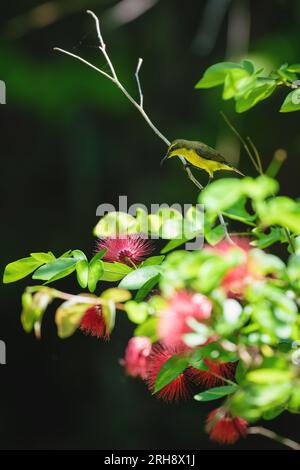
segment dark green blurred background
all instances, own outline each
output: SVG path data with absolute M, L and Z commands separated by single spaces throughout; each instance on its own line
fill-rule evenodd
M 200 139 L 212 145 L 218 145 L 239 159 L 239 149 L 219 114 L 220 109 L 226 111 L 241 132 L 253 138 L 267 165 L 277 147 L 288 151 L 288 159 L 280 174 L 282 192 L 294 197 L 299 196 L 299 164 L 300 150 L 299 117 L 297 113 L 279 114 L 278 110 L 284 95 L 280 93 L 243 115 L 234 114 L 232 103 L 221 102 L 221 90 L 195 91 L 194 85 L 208 65 L 225 59 L 239 59 L 246 56 L 269 69 L 285 62 L 300 62 L 300 3 L 296 0 L 277 0 L 261 2 L 218 0 L 69 0 L 51 1 L 15 0 L 1 5 L 0 78 L 7 84 L 7 104 L 0 107 L 1 130 L 2 222 L 2 261 L 4 265 L 31 252 L 53 250 L 57 255 L 71 248 L 91 253 L 95 244 L 91 232 L 96 222 L 96 207 L 103 202 L 117 203 L 118 195 L 127 194 L 129 203 L 194 202 L 197 196 L 177 161 L 173 161 L 160 170 L 159 162 L 166 149 L 114 86 L 80 63 L 52 51 L 54 46 L 64 47 L 104 68 L 104 62 L 98 50 L 93 21 L 84 12 L 91 7 L 102 19 L 103 32 L 112 58 L 123 81 L 135 93 L 134 73 L 138 56 L 145 59 L 141 74 L 147 110 L 162 131 L 171 139 L 180 137 Z M 39 342 L 22 331 L 19 319 L 21 294 L 27 280 L 2 287 L 0 338 L 7 343 L 7 366 L 0 366 L 0 449 L 221 449 L 209 442 L 203 431 L 203 423 L 207 413 L 215 404 L 205 407 L 193 402 L 176 405 L 166 405 L 151 397 L 143 384 L 126 377 L 118 363 L 133 328 L 119 315 L 116 329 L 109 344 L 78 334 L 67 340 L 57 339 L 53 317 L 54 307 L 47 313 L 43 328 L 43 339 Z M 274 429 L 300 441 L 299 418 L 285 414 L 270 425 Z M 235 447 L 241 449 L 279 449 L 277 445 L 263 439 L 251 437 Z M 76 293 L 76 282 L 67 279 L 58 283 L 61 288 Z M 255 174 L 242 151 L 240 167 L 247 174 Z

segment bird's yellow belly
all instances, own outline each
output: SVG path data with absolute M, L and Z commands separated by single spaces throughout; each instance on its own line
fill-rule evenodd
M 215 171 L 222 170 L 222 169 L 227 170 L 231 170 L 231 168 L 225 164 L 206 159 L 198 155 L 195 151 L 186 149 L 179 149 L 181 150 L 176 153 L 181 155 L 180 156 L 184 157 L 187 162 L 196 167 L 204 170 L 212 176 Z

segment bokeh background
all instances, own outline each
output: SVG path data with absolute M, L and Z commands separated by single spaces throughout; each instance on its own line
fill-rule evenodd
M 245 173 L 254 175 L 254 171 L 219 115 L 219 110 L 225 111 L 243 135 L 250 135 L 261 152 L 266 167 L 277 148 L 284 148 L 289 156 L 280 173 L 282 192 L 293 197 L 299 196 L 299 165 L 300 149 L 299 118 L 297 113 L 279 114 L 278 109 L 285 93 L 280 92 L 244 115 L 235 114 L 232 103 L 221 102 L 221 89 L 206 91 L 195 90 L 194 86 L 207 66 L 222 60 L 248 57 L 269 70 L 285 62 L 300 62 L 300 4 L 297 0 L 262 2 L 239 0 L 65 0 L 15 0 L 1 5 L 0 78 L 7 84 L 7 104 L 0 107 L 1 173 L 2 265 L 35 251 L 53 250 L 57 255 L 71 248 L 91 253 L 94 247 L 92 229 L 96 222 L 96 207 L 103 202 L 117 204 L 119 195 L 127 194 L 129 203 L 187 203 L 196 201 L 195 190 L 175 159 L 160 170 L 159 163 L 165 151 L 164 145 L 145 124 L 140 116 L 113 85 L 80 63 L 54 52 L 53 46 L 61 46 L 105 68 L 104 60 L 98 52 L 93 20 L 84 11 L 90 7 L 100 16 L 105 40 L 120 76 L 132 93 L 136 93 L 134 74 L 138 56 L 145 60 L 141 73 L 147 111 L 161 130 L 171 139 L 181 137 L 203 140 L 211 145 L 217 145 L 237 160 Z M 0 338 L 7 343 L 7 366 L 0 366 L 0 449 L 221 449 L 208 441 L 203 429 L 204 417 L 215 404 L 204 406 L 192 401 L 186 404 L 166 405 L 151 397 L 144 385 L 125 376 L 119 363 L 132 330 L 126 319 L 119 315 L 115 332 L 108 344 L 78 333 L 66 341 L 57 339 L 53 316 L 54 309 L 49 309 L 44 322 L 41 342 L 23 332 L 20 323 L 20 295 L 26 284 L 26 280 L 1 288 Z M 299 417 L 284 414 L 269 425 L 274 429 L 300 441 Z M 280 449 L 278 445 L 261 438 L 251 437 L 236 445 L 236 449 Z M 59 281 L 60 288 L 76 292 L 74 278 Z

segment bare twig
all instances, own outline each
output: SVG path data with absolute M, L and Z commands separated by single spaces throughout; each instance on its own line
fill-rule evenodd
M 86 297 L 83 293 L 82 295 L 70 294 L 60 291 L 56 289 L 50 289 L 54 291 L 53 292 L 54 296 L 58 299 L 76 303 L 86 303 L 92 305 L 106 305 L 107 301 L 98 297 L 93 297 L 87 294 Z M 116 308 L 120 310 L 124 310 L 124 307 L 122 303 L 116 303 Z
M 264 173 L 263 170 L 261 159 L 259 152 L 256 146 L 252 140 L 248 135 L 246 138 L 250 145 L 252 149 L 254 155 L 256 159 L 258 168 L 259 168 L 259 173 L 262 175 Z
M 247 143 L 243 137 L 241 136 L 237 130 L 233 125 L 225 114 L 221 111 L 220 113 L 222 117 L 229 127 L 237 137 L 243 146 L 250 159 L 254 166 L 257 172 L 260 173 L 260 169 Z
M 103 39 L 100 27 L 100 23 L 98 18 L 93 11 L 88 10 L 87 13 L 92 16 L 95 22 L 97 34 L 99 42 L 99 48 L 105 59 L 110 70 L 110 74 L 95 66 L 81 57 L 66 50 L 56 47 L 55 50 L 68 55 L 82 62 L 104 76 L 116 85 L 126 97 L 140 113 L 148 125 L 159 138 L 169 147 L 171 143 L 160 131 L 153 123 L 144 109 L 144 102 L 141 84 L 139 78 L 139 73 L 142 63 L 142 59 L 139 59 L 135 75 L 137 82 L 139 94 L 139 102 L 134 99 L 122 84 L 119 79 L 109 56 L 106 50 L 106 46 Z M 194 176 L 191 170 L 187 165 L 183 157 L 180 157 L 188 177 L 200 191 L 204 188 Z M 225 236 L 229 243 L 234 244 L 230 237 L 223 216 L 219 212 L 218 216 L 224 231 Z
M 248 434 L 256 434 L 261 435 L 280 443 L 294 450 L 300 450 L 300 444 L 288 438 L 282 436 L 270 430 L 263 427 L 250 427 L 248 430 Z
M 135 74 L 136 79 L 137 83 L 140 100 L 140 107 L 143 108 L 143 105 L 144 101 L 142 89 L 139 77 L 139 72 L 141 68 L 143 61 L 143 59 L 141 58 L 139 58 Z

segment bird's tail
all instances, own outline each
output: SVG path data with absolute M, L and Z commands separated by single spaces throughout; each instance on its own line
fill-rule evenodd
M 231 167 L 232 171 L 233 171 L 244 177 L 245 177 L 245 174 L 244 174 L 239 170 L 233 167 Z

